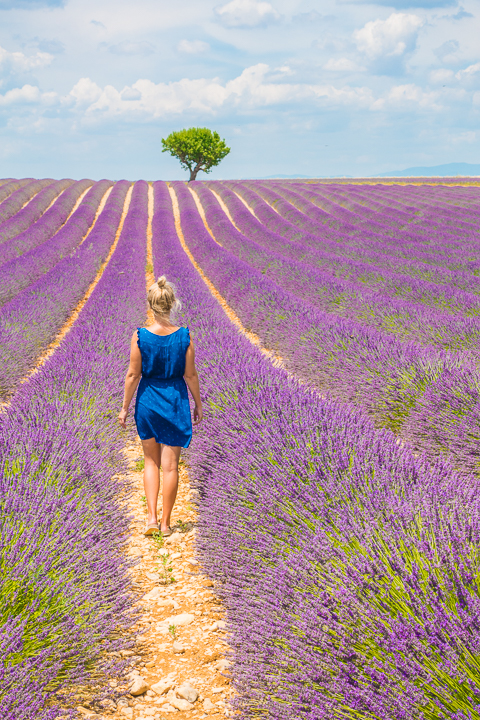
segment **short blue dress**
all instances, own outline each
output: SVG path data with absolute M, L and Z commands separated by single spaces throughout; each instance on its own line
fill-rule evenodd
M 135 420 L 139 436 L 143 440 L 154 438 L 159 443 L 171 446 L 189 447 L 192 436 L 192 423 L 187 386 L 184 379 L 186 350 L 190 344 L 189 328 L 180 327 L 177 331 L 165 336 L 157 335 L 144 328 L 137 328 L 138 344 L 142 358 L 142 377 L 138 387 L 135 408 Z

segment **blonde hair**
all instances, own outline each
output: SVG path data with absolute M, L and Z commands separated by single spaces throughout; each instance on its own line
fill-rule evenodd
M 175 290 L 172 284 L 167 281 L 166 277 L 163 275 L 148 289 L 147 300 L 154 314 L 161 315 L 167 314 L 179 304 L 175 295 Z

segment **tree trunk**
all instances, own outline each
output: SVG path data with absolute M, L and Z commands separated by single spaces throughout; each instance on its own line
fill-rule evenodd
M 190 171 L 190 175 L 189 182 L 197 180 L 196 179 L 196 177 L 199 171 L 200 171 L 200 167 L 198 165 Z

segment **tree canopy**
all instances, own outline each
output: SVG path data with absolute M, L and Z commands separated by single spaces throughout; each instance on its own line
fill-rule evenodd
M 166 139 L 162 139 L 163 152 L 168 152 L 173 156 L 178 158 L 183 169 L 191 171 L 189 181 L 195 180 L 199 171 L 210 172 L 213 167 L 218 165 L 229 153 L 230 149 L 217 133 L 207 128 L 190 128 L 171 133 Z

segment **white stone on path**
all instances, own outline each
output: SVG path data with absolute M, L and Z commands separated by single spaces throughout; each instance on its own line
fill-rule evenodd
M 149 600 L 154 599 L 160 595 L 161 594 L 161 590 L 159 587 L 155 587 L 157 588 L 154 588 L 144 595 L 143 599 L 145 600 Z
M 140 676 L 136 676 L 133 680 L 131 685 L 129 689 L 130 694 L 134 696 L 138 696 L 144 694 L 149 688 L 149 687 L 145 680 Z
M 163 705 L 159 709 L 163 712 L 171 713 L 169 712 L 177 712 L 178 710 L 169 703 L 167 703 Z
M 151 688 L 157 695 L 161 695 L 171 689 L 174 683 L 174 682 L 171 678 L 165 677 L 158 681 L 158 682 L 151 686 Z
M 177 627 L 185 626 L 191 624 L 195 619 L 195 615 L 188 613 L 181 613 L 181 614 L 174 616 L 168 618 L 161 622 L 161 624 L 174 625 Z
M 188 682 L 181 683 L 183 684 L 175 689 L 177 695 L 191 703 L 193 703 L 197 700 L 199 696 L 199 692 L 195 689 L 191 683 L 187 681 Z
M 193 704 L 184 699 L 179 699 L 174 691 L 170 691 L 167 696 L 167 700 L 172 706 L 178 710 L 183 711 L 193 710 Z
M 142 557 L 144 553 L 143 549 L 137 546 L 130 548 L 127 553 L 127 555 L 134 557 Z
M 209 698 L 205 698 L 203 702 L 203 708 L 205 712 L 210 712 L 215 707 L 214 705 Z

